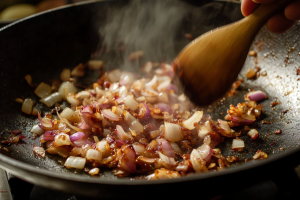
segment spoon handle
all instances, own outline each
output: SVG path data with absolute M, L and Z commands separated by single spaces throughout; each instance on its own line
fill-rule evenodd
M 287 5 L 295 1 L 296 0 L 275 0 L 274 2 L 265 4 L 261 4 L 250 16 L 244 19 L 247 19 L 249 24 L 250 20 L 251 21 L 258 23 L 262 26 L 266 23 L 269 18 L 278 13 L 281 11 L 283 11 Z

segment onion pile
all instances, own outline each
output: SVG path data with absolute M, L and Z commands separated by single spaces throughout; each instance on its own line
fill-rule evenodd
M 39 124 L 32 127 L 31 132 L 40 136 L 41 147 L 34 147 L 33 151 L 42 157 L 48 154 L 56 154 L 67 159 L 63 165 L 68 168 L 82 169 L 93 176 L 99 175 L 101 168 L 110 168 L 116 176 L 122 177 L 134 174 L 149 179 L 158 179 L 180 177 L 190 173 L 220 170 L 229 165 L 218 149 L 214 148 L 227 137 L 234 137 L 238 135 L 231 127 L 240 126 L 255 123 L 261 112 L 261 106 L 254 102 L 267 97 L 261 92 L 255 92 L 247 95 L 248 102 L 241 103 L 236 106 L 231 105 L 224 120 L 213 121 L 209 116 L 205 116 L 202 110 L 194 107 L 172 82 L 174 74 L 171 65 L 162 63 L 159 67 L 148 61 L 141 69 L 141 73 L 147 74 L 147 79 L 136 73 L 123 72 L 118 69 L 106 73 L 90 88 L 78 92 L 73 82 L 69 80 L 71 76 L 82 76 L 86 65 L 78 65 L 72 72 L 65 68 L 61 74 L 62 82 L 57 92 L 52 92 L 49 85 L 41 83 L 35 91 L 45 105 L 50 107 L 63 100 L 68 102 L 70 106 L 63 109 L 60 113 L 56 110 L 58 118 L 48 113 L 43 117 L 38 113 Z M 104 62 L 93 60 L 88 63 L 89 69 L 95 70 L 103 67 Z M 243 141 L 238 138 L 233 140 L 232 148 L 240 150 L 246 146 Z M 27 99 L 23 104 L 23 112 L 31 113 L 33 102 Z M 253 134 L 252 139 L 257 135 Z M 153 173 L 147 176 L 142 175 Z

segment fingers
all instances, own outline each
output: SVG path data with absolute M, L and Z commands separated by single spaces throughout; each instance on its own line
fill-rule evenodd
M 300 20 L 300 11 L 299 13 L 300 7 L 300 0 L 296 1 L 290 4 L 286 7 L 284 12 L 286 17 L 287 17 L 287 19 L 294 21 Z
M 245 17 L 249 15 L 253 12 L 255 11 L 258 6 L 258 4 L 253 2 L 252 0 L 242 0 L 241 6 L 241 10 L 244 17 L 245 15 Z
M 284 13 L 279 13 L 281 14 L 278 14 L 269 19 L 267 23 L 267 26 L 270 31 L 276 33 L 282 33 L 284 32 L 294 25 L 295 21 L 290 21 L 292 20 L 287 19 Z

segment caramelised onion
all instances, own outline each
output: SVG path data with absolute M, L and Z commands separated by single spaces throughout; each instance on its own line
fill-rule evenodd
M 218 120 L 219 126 L 226 134 L 227 132 L 227 134 L 231 132 L 231 130 L 227 122 L 223 120 L 219 119 Z
M 199 127 L 198 133 L 198 137 L 202 139 L 204 139 L 206 135 L 208 135 L 210 132 L 208 128 L 204 125 L 203 125 Z
M 145 87 L 149 88 L 152 87 L 157 84 L 157 76 L 153 76 L 152 80 L 145 84 Z
M 112 71 L 107 74 L 107 78 L 108 78 L 110 82 L 118 82 L 120 79 L 122 73 L 120 69 L 116 69 Z
M 110 147 L 106 139 L 104 139 L 99 142 L 97 142 L 96 146 L 98 151 L 102 152 L 102 157 L 104 158 L 109 156 L 110 152 Z
M 73 110 L 68 107 L 66 107 L 61 113 L 60 115 L 61 117 L 66 119 L 70 119 L 75 113 Z
M 141 105 L 140 103 L 140 108 L 141 106 L 139 113 L 140 116 L 144 119 L 149 119 L 151 116 L 150 110 L 147 104 L 146 103 L 142 103 Z
M 172 110 L 171 106 L 165 103 L 157 103 L 159 104 L 155 104 L 154 107 L 154 108 L 158 108 L 163 112 L 167 112 L 171 114 L 172 114 L 173 111 Z
M 86 158 L 71 156 L 69 156 L 64 165 L 66 168 L 70 168 L 83 169 L 86 163 Z
M 182 151 L 178 145 L 177 143 L 173 142 L 170 143 L 173 149 L 176 153 L 182 153 Z
M 23 112 L 29 115 L 32 113 L 33 105 L 33 101 L 29 98 L 28 98 L 24 100 L 22 104 L 22 110 L 21 108 L 22 112 Z
M 136 171 L 136 154 L 132 147 L 128 145 L 123 147 L 122 148 L 122 154 L 123 152 L 121 159 L 120 157 L 119 164 L 120 168 L 130 173 L 135 173 Z
M 243 149 L 245 146 L 244 141 L 240 139 L 233 139 L 232 145 L 232 149 Z
M 51 154 L 57 154 L 65 158 L 68 157 L 69 153 L 69 151 L 70 151 L 68 146 L 64 146 L 56 147 L 52 146 L 50 147 L 46 150 L 46 151 Z
M 71 72 L 71 76 L 76 77 L 80 77 L 84 76 L 85 72 L 85 69 L 86 65 L 85 65 L 81 63 L 75 67 Z
M 197 172 L 203 172 L 208 171 L 208 170 L 205 165 L 205 163 L 202 158 L 200 154 L 200 152 L 195 149 L 194 148 L 190 155 L 190 160 L 192 164 L 193 169 Z
M 160 158 L 163 163 L 164 167 L 168 168 L 174 166 L 176 163 L 175 159 L 173 157 L 169 157 L 160 152 L 158 152 Z
M 40 135 L 44 133 L 44 130 L 39 127 L 39 125 L 34 125 L 30 131 L 32 133 L 36 133 L 34 134 Z
M 40 111 L 38 114 L 38 119 L 41 124 L 43 128 L 49 128 L 53 127 L 54 123 L 53 125 L 53 120 L 52 120 L 48 118 L 41 118 Z
M 37 87 L 34 92 L 38 97 L 42 98 L 46 97 L 51 94 L 52 89 L 50 85 L 46 84 L 43 82 L 41 82 Z
M 161 139 L 157 139 L 158 142 L 160 146 L 161 151 L 165 156 L 174 158 L 175 157 L 175 153 L 170 143 L 166 140 L 162 138 Z
M 167 93 L 166 92 L 163 92 L 159 93 L 158 97 L 158 101 L 164 103 L 168 103 L 169 102 L 169 98 Z
M 116 131 L 118 132 L 116 132 L 118 136 L 122 141 L 126 141 L 128 139 L 132 138 L 131 134 L 130 133 L 126 133 L 120 125 L 117 125 L 116 127 Z
M 250 129 L 247 134 L 248 135 L 253 139 L 256 139 L 258 136 L 258 131 L 255 129 Z
M 75 95 L 75 98 L 79 100 L 83 100 L 85 98 L 89 98 L 91 95 L 89 91 L 82 91 L 78 93 Z
M 133 121 L 130 125 L 130 129 L 132 133 L 132 134 L 136 134 L 135 135 L 142 133 L 140 132 L 143 132 L 143 127 L 138 120 Z
M 66 100 L 69 101 L 67 102 L 74 106 L 78 106 L 82 104 L 81 103 L 78 99 L 75 98 L 74 94 L 70 94 L 66 96 Z
M 90 175 L 94 176 L 99 174 L 100 170 L 99 168 L 94 168 L 90 170 L 89 173 Z
M 164 123 L 165 129 L 164 135 L 165 139 L 166 139 L 172 142 L 177 142 L 182 140 L 184 136 L 184 135 L 181 129 L 180 125 L 172 123 L 166 122 Z
M 193 130 L 195 128 L 195 124 L 198 124 L 202 118 L 203 116 L 203 111 L 195 111 L 195 112 L 190 118 L 186 120 L 182 123 L 184 127 L 190 130 Z
M 207 162 L 208 161 L 209 161 L 212 155 L 213 151 L 213 149 L 208 145 L 206 144 L 201 145 L 197 150 L 199 151 L 199 152 L 202 159 Z
M 82 107 L 80 111 L 82 113 L 88 113 L 93 114 L 93 110 L 91 106 L 89 105 Z
M 162 91 L 166 91 L 166 89 L 171 83 L 171 79 L 166 79 L 168 80 L 165 80 L 162 82 L 157 86 L 157 90 L 161 92 Z
M 93 149 L 89 149 L 87 152 L 86 157 L 86 159 L 90 161 L 90 160 L 94 161 L 99 162 L 102 160 L 102 153 L 99 151 Z
M 158 161 L 157 160 L 156 158 L 148 158 L 143 156 L 139 156 L 137 159 L 137 160 L 145 163 L 152 164 Z
M 145 150 L 145 145 L 144 145 L 140 143 L 135 143 L 132 145 L 135 151 L 138 156 L 142 156 L 144 154 Z
M 103 117 L 105 117 L 113 121 L 119 121 L 119 117 L 109 109 L 105 109 L 100 112 L 105 116 Z
M 64 68 L 61 73 L 60 75 L 60 79 L 63 81 L 68 81 L 69 80 L 71 76 L 71 72 L 70 69 Z
M 47 107 L 50 107 L 61 101 L 62 101 L 62 99 L 61 95 L 57 92 L 54 93 L 44 98 L 40 99 L 40 102 L 44 103 Z
M 122 76 L 121 74 L 119 84 L 123 86 L 126 86 L 132 84 L 133 80 L 133 75 L 130 73 L 122 73 Z
M 240 123 L 242 125 L 251 124 L 255 122 L 252 120 L 246 119 L 240 116 L 230 116 L 230 120 L 234 122 Z
M 34 152 L 40 156 L 44 158 L 45 158 L 45 152 L 44 148 L 39 146 L 35 146 L 34 148 L 33 146 L 33 152 Z
M 72 142 L 74 147 L 80 147 L 88 145 L 91 145 L 92 147 L 93 143 L 86 138 L 82 138 L 78 140 Z
M 40 142 L 43 143 L 47 142 L 48 141 L 53 141 L 56 135 L 55 131 L 47 131 L 42 135 L 40 137 Z
M 98 70 L 104 67 L 104 62 L 101 60 L 90 60 L 88 63 L 88 65 L 89 69 L 94 70 Z
M 73 142 L 85 137 L 87 136 L 82 132 L 77 132 L 73 134 L 70 136 L 70 141 Z
M 56 147 L 58 146 L 71 145 L 71 143 L 69 135 L 65 134 L 66 133 L 62 133 L 60 134 L 55 136 L 53 146 L 57 146 Z
M 129 95 L 125 97 L 124 100 L 124 105 L 134 111 L 138 108 L 138 102 L 136 102 L 134 98 L 132 97 L 134 96 Z
M 58 92 L 64 100 L 67 100 L 67 96 L 71 93 L 76 93 L 77 91 L 77 89 L 72 82 L 66 81 L 67 82 L 63 82 L 60 86 L 58 90 Z
M 250 92 L 245 95 L 245 100 L 255 101 L 259 101 L 264 99 L 268 97 L 267 96 L 264 92 L 257 90 L 259 91 L 256 91 Z

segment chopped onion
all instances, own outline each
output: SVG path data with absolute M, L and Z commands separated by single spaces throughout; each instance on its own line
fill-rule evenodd
M 30 74 L 26 74 L 28 75 L 24 75 L 26 76 L 24 77 L 28 84 L 31 86 L 32 82 L 32 78 Z
M 33 146 L 33 152 L 34 152 L 44 158 L 45 158 L 45 152 L 44 148 L 39 146 L 35 146 L 34 148 Z
M 56 147 L 52 146 L 46 150 L 48 153 L 53 154 L 57 154 L 65 158 L 68 157 L 69 153 L 69 151 L 70 151 L 68 146 L 64 146 Z
M 50 107 L 54 105 L 58 102 L 62 101 L 62 99 L 61 95 L 57 92 L 56 92 L 52 94 L 51 95 L 44 98 L 39 101 L 43 103 L 48 107 Z
M 116 127 L 118 138 L 119 136 L 120 140 L 125 141 L 128 139 L 132 138 L 132 136 L 128 133 L 126 133 L 120 125 L 117 125 Z
M 107 118 L 113 121 L 119 121 L 119 117 L 109 109 L 104 109 L 106 110 L 102 110 L 101 113 Z
M 22 112 L 23 112 L 29 115 L 32 113 L 33 106 L 33 102 L 30 98 L 26 98 L 28 99 L 25 99 L 22 105 Z
M 152 164 L 156 162 L 158 160 L 155 158 L 149 158 L 141 156 L 140 156 L 136 159 L 139 161 L 146 162 L 144 163 Z
M 136 121 L 136 118 L 131 115 L 128 111 L 124 110 L 123 114 L 124 112 L 124 121 L 129 125 L 131 125 L 132 122 Z
M 107 91 L 105 90 L 103 90 L 98 87 L 96 87 L 96 94 L 100 96 L 104 96 L 105 95 Z
M 71 109 L 67 107 L 62 111 L 62 113 L 60 115 L 62 118 L 69 119 L 76 113 Z
M 124 98 L 124 102 L 125 106 L 129 108 L 134 111 L 138 108 L 138 102 L 136 102 L 134 98 L 132 97 L 134 96 L 129 95 L 128 96 Z
M 140 143 L 135 143 L 134 142 L 133 147 L 135 151 L 138 156 L 142 156 L 144 154 L 145 150 L 145 145 L 144 145 Z
M 151 63 L 150 61 L 146 63 L 142 69 L 142 72 L 146 73 L 146 74 L 151 72 L 153 67 L 152 61 Z
M 139 133 L 143 132 L 143 127 L 141 123 L 137 120 L 133 121 L 130 125 L 130 129 L 132 132 L 133 130 L 135 134 L 141 134 Z
M 227 134 L 228 134 L 232 131 L 231 130 L 227 122 L 223 120 L 219 119 L 218 120 L 219 124 L 221 129 Z
M 172 142 L 177 142 L 182 140 L 184 136 L 184 135 L 180 127 L 180 125 L 166 122 L 164 123 L 165 127 L 165 131 L 164 135 L 165 139 L 166 139 Z
M 70 141 L 73 142 L 80 139 L 84 137 L 86 137 L 86 135 L 82 132 L 77 132 L 75 133 L 70 136 Z
M 168 157 L 172 157 L 173 158 L 175 157 L 175 153 L 170 143 L 166 140 L 162 138 L 161 139 L 157 139 L 158 143 L 159 142 L 161 149 L 162 153 Z
M 99 151 L 93 149 L 89 149 L 87 152 L 86 157 L 86 159 L 90 161 L 91 160 L 95 160 L 93 161 L 100 162 L 102 159 L 102 153 Z
M 167 164 L 164 166 L 168 168 L 170 166 L 174 166 L 176 163 L 175 159 L 167 156 L 160 152 L 158 152 L 160 158 L 164 164 Z
M 255 101 L 259 101 L 263 99 L 267 98 L 267 96 L 264 92 L 260 91 L 252 91 L 254 92 L 249 92 L 249 93 L 245 95 L 245 100 Z
M 204 144 L 197 149 L 198 150 L 200 154 L 202 159 L 207 162 L 208 161 L 209 161 L 212 155 L 213 151 L 213 149 L 208 145 L 206 144 Z
M 141 97 L 137 97 L 136 100 L 139 102 L 145 102 L 146 100 L 147 99 L 143 96 L 139 96 Z
M 78 106 L 82 104 L 81 103 L 78 99 L 77 100 L 73 94 L 68 94 L 70 95 L 67 95 L 66 99 L 68 102 L 69 103 L 74 106 Z
M 71 72 L 70 69 L 68 69 L 64 68 L 61 73 L 60 75 L 60 79 L 63 81 L 68 81 L 69 80 L 71 76 Z
M 35 94 L 41 98 L 43 98 L 51 94 L 52 89 L 50 85 L 46 84 L 43 82 L 41 82 L 37 87 L 34 92 Z
M 255 121 L 256 119 L 255 115 L 249 114 L 243 114 L 245 113 L 241 114 L 241 117 L 247 120 L 250 120 Z
M 250 79 L 255 77 L 256 76 L 256 72 L 251 68 L 245 73 L 246 78 Z
M 244 141 L 240 139 L 233 139 L 232 145 L 232 149 L 241 149 L 245 147 Z
M 203 162 L 202 156 L 201 158 L 200 152 L 195 149 L 194 148 L 190 155 L 190 159 L 192 166 L 196 173 L 197 172 L 208 171 L 206 167 L 205 168 L 205 164 L 201 163 Z
M 154 90 L 150 88 L 146 88 L 148 89 L 142 90 L 141 94 L 146 97 L 156 97 L 160 94 Z
M 108 78 L 110 82 L 118 82 L 120 79 L 122 73 L 120 69 L 116 69 L 108 73 L 107 78 Z
M 55 131 L 47 131 L 42 135 L 40 137 L 40 142 L 43 143 L 47 142 L 48 141 L 53 141 L 56 135 Z
M 32 113 L 30 114 L 37 116 L 39 111 L 37 108 L 33 108 Z
M 130 73 L 122 73 L 122 74 L 120 78 L 119 84 L 123 86 L 126 86 L 132 84 L 133 80 L 133 75 Z
M 53 121 L 52 120 L 48 118 L 44 118 L 42 119 L 40 115 L 40 111 L 38 114 L 38 119 L 43 127 L 44 128 L 48 128 L 53 127 Z
M 206 135 L 208 135 L 210 131 L 209 130 L 205 125 L 203 125 L 199 128 L 198 133 L 199 138 L 204 139 Z
M 198 124 L 202 118 L 203 116 L 203 111 L 196 111 L 190 118 L 186 120 L 182 123 L 184 127 L 190 130 L 193 130 L 195 128 L 195 124 Z
M 98 70 L 104 67 L 104 62 L 101 60 L 90 60 L 88 63 L 88 65 L 89 69 L 94 70 Z
M 145 103 L 141 104 L 140 103 L 141 110 L 140 108 L 139 114 L 144 120 L 149 119 L 151 116 L 150 110 L 147 104 Z
M 95 176 L 93 175 L 98 175 L 100 171 L 100 169 L 98 168 L 94 168 L 90 170 L 89 173 L 90 175 Z
M 145 84 L 145 87 L 149 88 L 152 87 L 157 84 L 157 76 L 153 76 L 152 80 Z
M 178 145 L 177 143 L 173 142 L 170 143 L 173 149 L 176 153 L 182 153 L 182 151 Z
M 44 133 L 44 130 L 39 127 L 39 125 L 34 125 L 30 131 L 32 133 L 36 133 L 34 134 L 40 135 Z
M 97 145 L 96 146 L 98 151 L 102 152 L 103 159 L 104 158 L 106 157 L 109 156 L 110 152 L 110 147 L 106 139 L 101 140 L 103 141 L 97 142 Z
M 164 103 L 168 103 L 169 101 L 168 94 L 166 92 L 162 92 L 160 93 L 159 93 L 158 97 L 158 101 Z
M 87 145 L 93 145 L 91 141 L 90 141 L 86 138 L 81 138 L 81 139 L 74 141 L 73 142 L 73 146 L 77 147 L 81 147 Z
M 77 89 L 72 82 L 66 81 L 67 82 L 63 82 L 60 86 L 58 90 L 58 92 L 64 100 L 67 100 L 67 96 L 71 93 L 76 93 L 77 91 Z
M 178 96 L 178 100 L 183 102 L 184 100 L 185 102 L 186 98 L 185 94 L 180 94 L 182 95 Z
M 84 76 L 85 72 L 84 67 L 85 69 L 85 65 L 84 65 L 81 63 L 78 65 L 72 70 L 71 75 L 71 76 L 76 77 L 80 77 Z
M 173 113 L 171 106 L 165 103 L 157 103 L 159 104 L 155 104 L 154 107 L 154 108 L 158 108 L 163 112 L 167 112 L 171 114 Z
M 91 95 L 89 91 L 82 91 L 78 93 L 75 95 L 75 98 L 79 100 L 83 100 L 85 98 L 89 98 Z
M 247 134 L 248 135 L 253 139 L 256 139 L 258 136 L 258 131 L 255 129 L 250 129 Z
M 240 123 L 240 125 L 252 124 L 254 121 L 252 120 L 246 119 L 242 117 L 238 116 L 230 116 L 230 120 L 232 120 L 234 122 Z
M 119 164 L 120 168 L 126 171 L 131 173 L 135 173 L 136 171 L 136 154 L 132 147 L 128 145 L 122 148 L 122 154 L 123 152 L 121 159 L 119 160 Z
M 117 90 L 119 87 L 119 83 L 112 83 L 111 85 L 110 83 L 109 91 L 113 91 L 111 92 L 115 93 L 119 90 Z
M 79 157 L 69 156 L 64 165 L 66 168 L 70 168 L 83 169 L 86 163 L 86 158 Z
M 168 90 L 166 89 L 171 83 L 171 79 L 167 79 L 169 80 L 166 80 L 162 82 L 157 86 L 157 90 L 161 92 L 162 91 Z
M 69 135 L 65 134 L 66 133 L 62 133 L 60 134 L 55 136 L 53 146 L 57 146 L 55 147 L 66 145 L 71 145 L 71 143 Z

